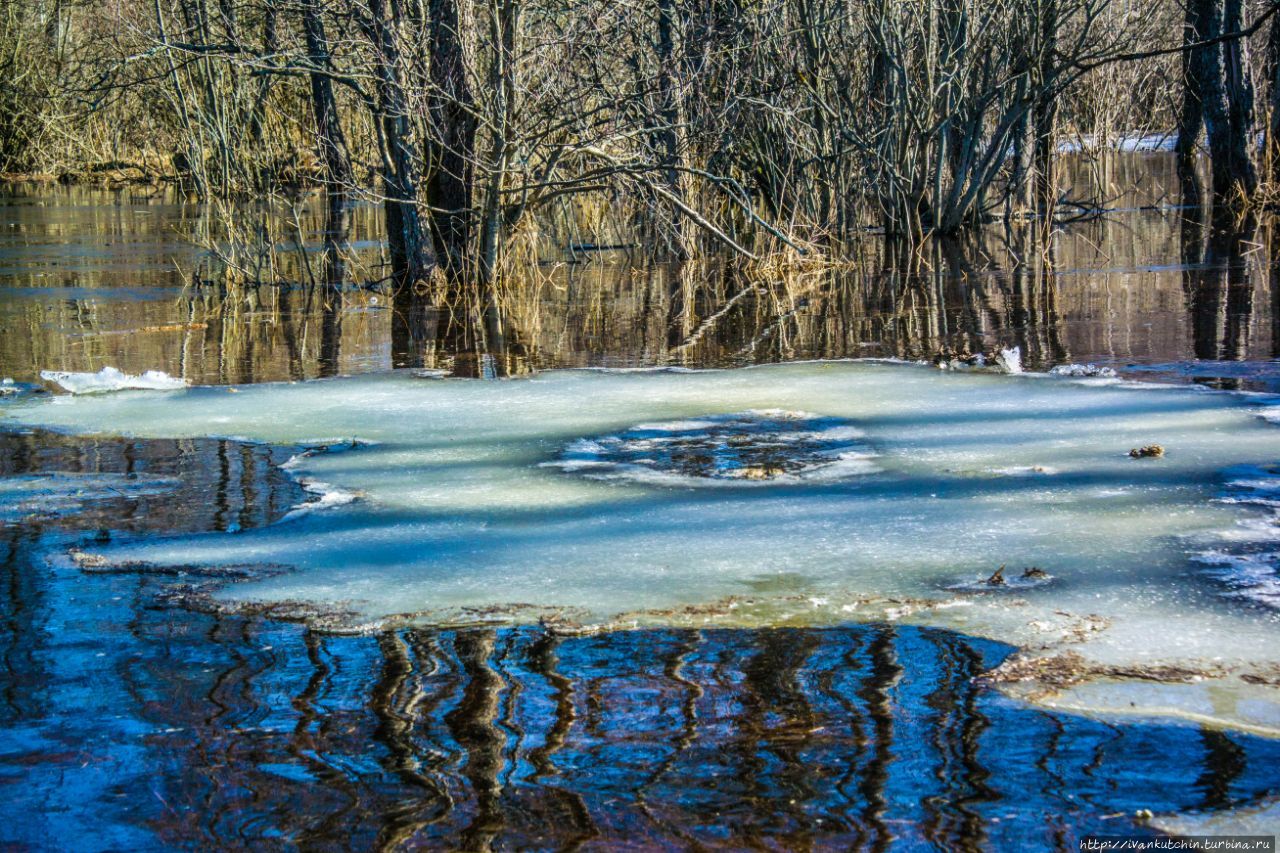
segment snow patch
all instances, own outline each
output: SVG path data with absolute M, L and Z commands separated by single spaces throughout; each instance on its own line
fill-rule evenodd
M 320 481 L 303 479 L 298 482 L 304 490 L 317 496 L 315 499 L 304 502 L 293 507 L 281 518 L 281 522 L 292 521 L 316 511 L 330 509 L 351 504 L 360 497 L 358 492 L 348 490 Z
M 1011 348 L 1002 348 L 996 357 L 997 365 L 1006 372 L 1010 374 L 1021 374 L 1023 370 L 1021 349 L 1018 345 Z
M 1077 377 L 1091 377 L 1114 378 L 1119 374 L 1112 368 L 1093 364 L 1082 364 L 1073 363 L 1062 365 L 1058 365 L 1050 369 L 1049 373 L 1054 376 Z
M 1079 153 L 1085 151 L 1110 150 L 1122 152 L 1141 152 L 1172 151 L 1176 144 L 1177 136 L 1176 132 L 1153 133 L 1142 131 L 1130 131 L 1108 136 L 1090 135 L 1081 135 L 1074 139 L 1060 142 L 1057 147 L 1057 153 Z
M 179 390 L 189 387 L 187 380 L 171 376 L 162 371 L 150 370 L 138 375 L 127 374 L 109 365 L 96 373 L 56 371 L 41 371 L 41 379 L 55 383 L 71 394 L 95 394 L 126 390 L 153 390 L 162 391 Z

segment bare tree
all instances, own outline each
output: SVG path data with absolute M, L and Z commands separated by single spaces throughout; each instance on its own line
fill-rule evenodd
M 428 280 L 434 265 L 434 256 L 424 230 L 418 205 L 419 159 L 412 144 L 408 97 L 403 83 L 403 64 L 396 31 L 399 22 L 389 16 L 386 0 L 367 0 L 367 14 L 360 17 L 360 24 L 370 42 L 377 103 L 376 108 L 381 146 L 381 179 L 392 280 L 397 290 L 411 289 Z
M 426 200 L 432 211 L 430 219 L 436 254 L 447 274 L 454 278 L 462 275 L 471 249 L 477 124 L 474 101 L 470 88 L 458 0 L 428 0 L 431 86 L 428 96 L 428 114 L 430 121 L 426 190 Z

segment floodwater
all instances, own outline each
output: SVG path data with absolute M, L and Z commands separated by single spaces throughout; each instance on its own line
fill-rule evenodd
M 1197 819 L 1274 809 L 1280 790 L 1280 741 L 1188 722 L 1056 712 L 1004 695 L 981 679 L 1015 649 L 959 632 L 886 623 L 807 628 L 647 629 L 578 636 L 541 626 L 440 628 L 426 625 L 363 636 L 332 636 L 293 622 L 194 611 L 176 604 L 172 576 L 147 572 L 82 570 L 53 555 L 173 534 L 254 530 L 275 523 L 307 496 L 279 465 L 299 449 L 203 438 L 138 440 L 0 429 L 0 482 L 48 483 L 62 499 L 0 510 L 0 846 L 18 849 L 413 848 L 467 849 L 1073 849 L 1085 833 L 1157 835 L 1173 814 Z M 199 210 L 172 197 L 78 188 L 19 189 L 0 197 L 0 378 L 37 383 L 40 370 L 160 369 L 200 384 L 239 384 L 425 366 L 461 375 L 505 375 L 563 366 L 736 366 L 798 359 L 879 356 L 929 359 L 939 352 L 1019 346 L 1030 368 L 1092 361 L 1128 376 L 1280 392 L 1280 321 L 1267 224 L 1216 238 L 1183 210 L 1143 210 L 1174 183 L 1163 158 L 1139 155 L 1108 166 L 1100 181 L 1126 210 L 1063 227 L 1047 254 L 1001 232 L 908 257 L 871 245 L 849 269 L 796 269 L 743 281 L 715 266 L 646 268 L 625 252 L 545 252 L 526 292 L 504 300 L 501 337 L 476 335 L 470 306 L 432 306 L 437 335 L 405 335 L 391 294 L 353 288 L 338 305 L 304 288 L 191 285 L 189 274 L 204 271 Z M 377 222 L 365 211 L 352 237 L 367 255 Z
M 1047 252 L 1036 247 L 1025 232 L 990 231 L 908 256 L 871 240 L 856 251 L 857 262 L 834 269 L 820 265 L 768 270 L 744 282 L 719 263 L 654 266 L 627 250 L 587 251 L 577 248 L 592 241 L 573 231 L 544 241 L 518 292 L 502 295 L 502 335 L 483 335 L 476 307 L 441 298 L 426 307 L 426 317 L 407 317 L 389 293 L 352 288 L 338 301 L 299 286 L 231 286 L 209 273 L 211 245 L 222 247 L 197 208 L 170 194 L 133 189 L 19 188 L 0 195 L 0 366 L 5 377 L 31 381 L 42 370 L 96 371 L 110 365 L 132 374 L 158 368 L 200 384 L 238 384 L 418 367 L 441 368 L 459 375 L 510 374 L 537 368 L 646 365 L 733 366 L 812 358 L 880 357 L 931 358 L 944 347 L 957 351 L 1019 346 L 1029 367 L 1092 362 L 1233 387 L 1277 387 L 1269 364 L 1280 352 L 1280 292 L 1271 258 L 1270 221 L 1215 237 L 1198 214 L 1165 207 L 1176 181 L 1165 155 L 1132 155 L 1074 169 L 1080 197 L 1107 200 L 1118 212 L 1061 227 Z M 314 248 L 321 232 L 319 201 L 302 202 L 298 229 L 278 235 L 279 277 L 295 285 L 315 275 L 298 271 L 295 240 L 299 235 Z M 380 276 L 374 209 L 356 209 L 350 245 L 368 276 Z
M 75 514 L 0 527 L 4 574 L 0 613 L 0 787 L 0 839 L 18 849 L 124 849 L 301 846 L 316 848 L 562 849 L 595 844 L 634 848 L 893 849 L 1072 849 L 1084 833 L 1156 835 L 1133 815 L 1246 808 L 1276 794 L 1280 741 L 1182 724 L 1096 719 L 1033 709 L 974 680 L 1012 651 L 1006 646 L 945 631 L 883 624 L 820 629 L 644 630 L 565 638 L 537 628 L 397 631 L 371 636 L 325 636 L 292 623 L 191 613 L 164 605 L 165 578 L 129 573 L 88 575 L 47 565 L 41 555 L 77 543 L 163 531 L 247 529 L 273 521 L 300 495 L 272 466 L 280 457 L 264 447 L 211 440 L 133 442 L 35 433 L 0 438 L 0 472 L 123 473 L 175 481 L 164 497 L 108 497 Z

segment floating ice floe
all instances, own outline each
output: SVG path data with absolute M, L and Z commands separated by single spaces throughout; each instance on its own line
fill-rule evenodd
M 1005 671 L 1002 688 L 1057 707 L 1118 713 L 1169 713 L 1280 734 L 1280 612 L 1245 601 L 1195 559 L 1210 550 L 1239 553 L 1243 535 L 1277 539 L 1270 507 L 1233 501 L 1227 483 L 1280 460 L 1280 429 L 1257 416 L 1259 398 L 1226 392 L 1037 380 L 1028 376 L 839 361 L 692 373 L 558 371 L 520 383 L 422 382 L 405 373 L 244 387 L 234 396 L 196 388 L 178 405 L 158 394 L 19 399 L 6 407 L 10 420 L 31 426 L 161 437 L 235 435 L 292 445 L 319 434 L 380 442 L 357 453 L 310 453 L 291 463 L 296 477 L 366 498 L 238 534 L 187 535 L 93 548 L 101 560 L 128 565 L 287 566 L 295 571 L 226 586 L 213 599 L 227 609 L 263 603 L 338 614 L 345 629 L 411 622 L 430 624 L 561 619 L 567 627 L 805 625 L 892 619 L 951 628 L 1023 647 L 1017 666 Z M 1007 584 L 997 595 L 950 588 L 967 579 L 988 579 L 999 565 L 1048 567 L 1052 582 Z M 1135 464 L 1126 451 L 1156 442 L 1171 449 L 1157 464 Z M 826 476 L 846 452 L 862 467 L 856 475 Z M 765 468 L 764 487 L 697 488 L 742 484 L 750 467 Z
M 1114 378 L 1119 374 L 1112 368 L 1093 364 L 1079 364 L 1074 363 L 1055 366 L 1049 370 L 1050 375 L 1072 377 L 1091 377 Z
M 1021 358 L 1021 350 L 1019 346 L 1001 349 L 996 358 L 997 365 L 1010 374 L 1019 374 L 1023 372 L 1023 368 Z
M 161 371 L 150 370 L 138 375 L 127 374 L 113 367 L 108 366 L 95 373 L 55 371 L 42 371 L 40 375 L 42 379 L 53 382 L 71 394 L 97 394 L 125 390 L 156 390 L 160 391 L 179 390 L 189 386 L 185 379 L 173 377 Z

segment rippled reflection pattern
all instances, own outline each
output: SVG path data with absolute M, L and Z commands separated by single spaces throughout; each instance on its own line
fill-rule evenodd
M 243 621 L 180 620 L 143 607 L 133 627 L 139 653 L 117 666 L 119 705 L 94 692 L 67 704 L 75 685 L 55 676 L 59 707 L 6 705 L 3 764 L 12 809 L 43 810 L 44 820 L 0 832 L 34 844 L 48 833 L 103 820 L 130 843 L 229 844 L 277 839 L 329 847 L 423 845 L 473 850 L 513 846 L 557 847 L 592 840 L 634 843 L 886 847 L 892 841 L 1053 848 L 1090 829 L 1128 829 L 1134 809 L 1218 808 L 1265 794 L 1280 746 L 1231 734 L 1155 725 L 1118 726 L 1030 711 L 974 686 L 973 676 L 1000 658 L 1004 649 L 943 632 L 882 626 L 816 631 L 637 632 L 562 639 L 536 631 L 409 632 L 370 638 L 321 638 L 298 629 Z M 22 748 L 11 726 L 33 727 L 51 742 L 44 748 Z
M 96 501 L 81 515 L 0 525 L 0 844 L 63 849 L 139 849 L 298 845 L 317 848 L 569 848 L 586 843 L 648 849 L 663 847 L 903 848 L 929 844 L 948 848 L 1069 849 L 1083 832 L 1145 832 L 1134 811 L 1217 810 L 1274 797 L 1280 743 L 1184 725 L 1103 722 L 1031 709 L 980 686 L 974 677 L 1001 660 L 1010 648 L 942 631 L 886 625 L 813 630 L 663 630 L 561 638 L 539 629 L 410 630 L 367 637 L 324 637 L 293 624 L 188 613 L 158 604 L 166 579 L 129 574 L 89 575 L 46 562 L 44 555 L 89 537 L 258 526 L 279 517 L 299 495 L 270 463 L 282 452 L 224 441 L 145 442 L 0 434 L 0 475 L 65 470 L 170 476 L 182 482 L 175 494 Z
M 200 208 L 172 194 L 74 187 L 0 188 L 0 379 L 35 380 L 42 370 L 96 371 L 109 365 L 135 374 L 156 368 L 199 384 L 246 383 L 422 367 L 468 377 L 501 377 L 552 367 L 663 365 L 736 366 L 802 359 L 880 356 L 920 359 L 1017 345 L 1030 369 L 1088 362 L 1222 387 L 1280 391 L 1280 370 L 1267 361 L 1280 354 L 1280 223 L 1273 217 L 1216 227 L 1194 211 L 1165 208 L 1177 179 L 1172 156 L 1139 153 L 1063 162 L 1068 198 L 1105 197 L 1116 208 L 1110 215 L 1062 225 L 1048 246 L 1036 246 L 1031 229 L 986 228 L 956 240 L 931 241 L 922 253 L 870 239 L 849 247 L 855 263 L 739 274 L 716 257 L 679 265 L 655 264 L 644 250 L 579 253 L 569 248 L 586 238 L 615 243 L 609 235 L 541 233 L 541 267 L 513 280 L 515 287 L 483 312 L 473 295 L 392 293 L 349 284 L 339 297 L 299 285 L 294 246 L 277 258 L 286 285 L 188 286 L 206 258 L 196 247 L 211 225 Z M 354 208 L 352 238 L 361 270 L 378 269 L 381 233 L 376 204 Z M 319 258 L 324 205 L 312 196 L 298 210 L 313 258 Z

